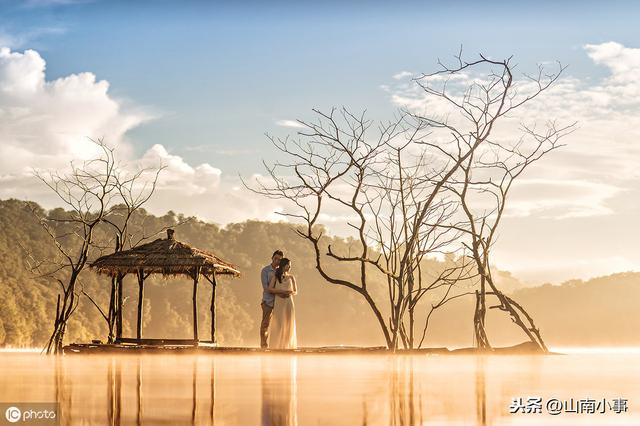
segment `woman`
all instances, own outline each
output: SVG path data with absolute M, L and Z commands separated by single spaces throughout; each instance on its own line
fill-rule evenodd
M 287 258 L 282 258 L 276 271 L 272 277 L 269 284 L 269 289 L 278 289 L 290 291 L 289 297 L 276 297 L 275 300 L 272 314 L 271 327 L 269 334 L 269 343 L 268 347 L 272 349 L 297 349 L 297 342 L 295 316 L 295 308 L 293 300 L 293 296 L 297 294 L 297 286 L 295 277 L 290 273 L 291 267 L 291 261 Z

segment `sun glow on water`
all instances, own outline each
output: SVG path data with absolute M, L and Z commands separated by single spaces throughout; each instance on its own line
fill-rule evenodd
M 640 354 L 640 346 L 566 346 L 567 347 L 559 346 L 549 347 L 549 351 L 568 354 Z

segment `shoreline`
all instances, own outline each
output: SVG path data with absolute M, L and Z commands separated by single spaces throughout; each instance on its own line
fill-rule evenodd
M 525 342 L 516 345 L 485 350 L 471 347 L 452 349 L 444 347 L 413 349 L 398 349 L 394 351 L 382 346 L 370 347 L 346 346 L 303 347 L 292 350 L 266 349 L 255 347 L 231 347 L 208 345 L 172 345 L 168 344 L 160 345 L 126 344 L 80 343 L 69 344 L 63 347 L 63 354 L 73 355 L 78 354 L 95 354 L 99 353 L 122 354 L 139 354 L 143 353 L 150 354 L 185 353 L 189 354 L 198 353 L 251 354 L 308 354 L 312 355 L 321 354 L 346 354 L 350 355 L 357 354 L 362 355 L 366 354 L 427 355 L 563 355 L 563 353 L 551 351 L 544 352 L 530 342 Z

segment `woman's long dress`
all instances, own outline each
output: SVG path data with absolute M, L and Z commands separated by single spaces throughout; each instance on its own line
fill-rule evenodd
M 276 295 L 272 314 L 271 325 L 269 335 L 269 343 L 268 347 L 272 349 L 297 349 L 297 343 L 295 313 L 295 308 L 292 295 L 286 298 Z M 293 290 L 293 284 L 291 276 L 283 278 L 282 282 L 276 280 L 275 289 Z

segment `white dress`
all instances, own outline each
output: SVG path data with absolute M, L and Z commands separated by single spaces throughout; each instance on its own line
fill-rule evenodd
M 295 313 L 295 306 L 293 300 L 293 294 L 286 298 L 280 297 L 276 293 L 270 326 L 268 347 L 271 349 L 297 349 L 297 344 Z M 282 283 L 275 279 L 275 288 L 293 291 L 293 281 L 290 275 L 283 278 Z

